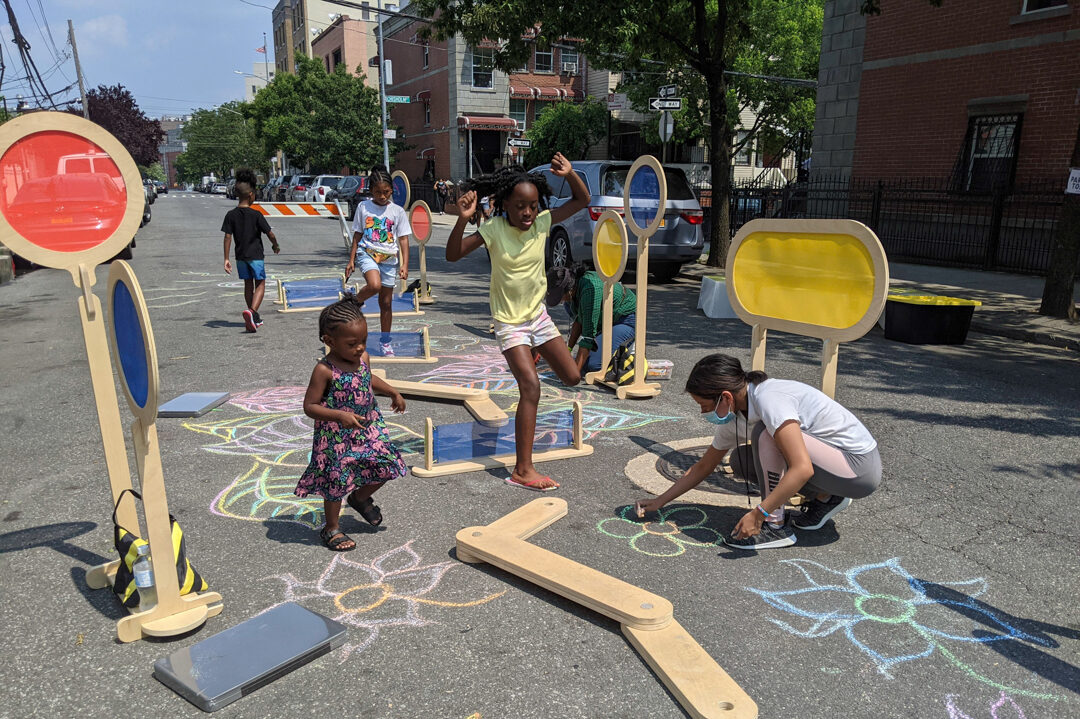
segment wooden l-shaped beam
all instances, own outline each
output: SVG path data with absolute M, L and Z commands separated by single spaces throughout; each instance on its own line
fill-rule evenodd
M 527 539 L 567 514 L 567 501 L 557 498 L 539 498 L 486 526 L 467 527 L 456 534 L 456 552 L 459 560 L 471 563 L 487 562 L 617 621 L 628 640 L 691 716 L 697 719 L 757 719 L 757 705 L 673 617 L 673 607 L 668 600 L 562 556 L 528 543 Z

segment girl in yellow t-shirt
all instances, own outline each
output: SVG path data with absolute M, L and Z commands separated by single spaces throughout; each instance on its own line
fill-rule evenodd
M 544 303 L 547 286 L 544 270 L 544 259 L 548 233 L 552 224 L 562 222 L 588 205 L 589 195 L 584 182 L 561 153 L 556 153 L 550 164 L 551 173 L 568 179 L 573 195 L 570 201 L 552 210 L 546 206 L 550 191 L 543 174 L 527 172 L 519 166 L 511 166 L 467 182 L 458 203 L 458 220 L 449 237 L 446 250 L 447 260 L 453 263 L 484 244 L 491 257 L 490 305 L 499 346 L 518 385 L 520 397 L 515 418 L 516 465 L 507 483 L 538 491 L 549 491 L 558 488 L 558 483 L 537 471 L 531 459 L 540 386 L 533 355 L 534 349 L 542 356 L 564 384 L 571 387 L 580 381 L 580 373 L 559 331 L 547 313 Z M 493 217 L 481 225 L 478 231 L 464 237 L 465 226 L 477 211 L 477 196 L 491 196 Z

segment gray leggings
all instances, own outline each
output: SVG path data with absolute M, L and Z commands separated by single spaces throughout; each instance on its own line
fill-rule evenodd
M 868 453 L 857 455 L 833 447 L 803 432 L 803 438 L 815 472 L 799 492 L 804 495 L 827 494 L 856 499 L 865 497 L 874 492 L 880 483 L 882 470 L 880 456 L 877 448 Z M 777 485 L 786 468 L 786 464 L 771 435 L 766 431 L 763 423 L 759 422 L 751 430 L 751 447 L 740 446 L 731 454 L 731 463 L 735 474 L 749 482 L 757 482 L 763 499 Z

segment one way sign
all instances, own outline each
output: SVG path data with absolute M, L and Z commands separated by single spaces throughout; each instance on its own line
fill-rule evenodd
M 681 110 L 682 106 L 682 98 L 669 98 L 665 99 L 657 98 L 650 98 L 649 103 L 649 107 L 655 111 L 673 111 Z
M 508 142 L 509 147 L 529 148 L 532 146 L 531 140 L 526 139 L 510 138 Z

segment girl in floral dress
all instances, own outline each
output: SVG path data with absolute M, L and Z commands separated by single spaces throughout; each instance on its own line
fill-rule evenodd
M 325 526 L 320 532 L 322 543 L 333 551 L 351 551 L 356 543 L 339 529 L 340 502 L 344 499 L 374 527 L 382 523 L 382 514 L 371 497 L 386 481 L 404 476 L 407 471 L 400 454 L 388 437 L 386 426 L 374 397 L 375 393 L 391 397 L 391 408 L 398 413 L 405 411 L 405 401 L 401 394 L 381 379 L 371 374 L 366 346 L 368 333 L 360 302 L 350 296 L 323 309 L 319 319 L 320 337 L 329 349 L 327 356 L 317 364 L 312 374 L 303 403 L 305 414 L 315 420 L 311 459 L 294 492 L 300 498 L 316 493 L 324 498 Z

